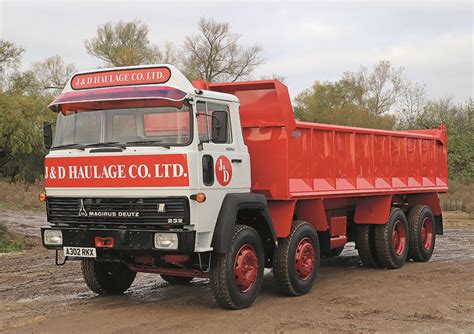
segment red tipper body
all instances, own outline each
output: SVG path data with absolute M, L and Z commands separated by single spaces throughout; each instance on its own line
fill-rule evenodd
M 428 201 L 432 206 L 435 215 L 440 213 L 437 193 L 447 192 L 447 134 L 444 126 L 431 130 L 401 131 L 391 131 L 301 122 L 295 120 L 287 87 L 277 80 L 267 81 L 215 84 L 210 82 L 207 89 L 236 95 L 241 100 L 240 114 L 245 142 L 249 150 L 251 162 L 252 192 L 265 193 L 278 235 L 285 236 L 289 231 L 288 222 L 295 211 L 302 218 L 307 217 L 309 221 L 323 222 L 315 227 L 321 231 L 328 230 L 326 212 L 333 207 L 356 206 L 355 221 L 371 219 L 373 223 L 385 224 L 387 213 L 379 208 L 389 209 L 394 196 L 406 196 L 415 201 Z

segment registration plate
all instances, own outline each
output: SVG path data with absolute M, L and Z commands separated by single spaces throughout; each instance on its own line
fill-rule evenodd
M 65 247 L 63 248 L 64 252 L 64 256 L 77 257 L 96 258 L 96 250 L 95 248 L 83 247 Z

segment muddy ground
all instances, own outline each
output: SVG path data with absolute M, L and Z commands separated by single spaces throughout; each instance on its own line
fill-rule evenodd
M 170 286 L 154 274 L 138 274 L 136 281 L 123 297 L 96 297 L 83 283 L 78 262 L 70 262 L 62 267 L 55 267 L 53 253 L 44 249 L 38 243 L 32 250 L 16 253 L 0 254 L 0 332 L 37 333 L 79 333 L 92 332 L 109 333 L 166 332 L 355 332 L 474 332 L 474 221 L 459 213 L 447 213 L 445 236 L 438 237 L 434 256 L 429 263 L 408 263 L 399 270 L 368 269 L 362 266 L 352 243 L 347 246 L 341 257 L 323 261 L 317 282 L 310 294 L 297 298 L 280 296 L 274 291 L 272 273 L 266 273 L 262 290 L 252 308 L 239 311 L 220 310 L 213 301 L 207 280 L 196 280 L 187 286 Z M 0 211 L 0 219 L 19 232 L 38 237 L 38 227 L 45 223 L 44 215 L 34 212 Z

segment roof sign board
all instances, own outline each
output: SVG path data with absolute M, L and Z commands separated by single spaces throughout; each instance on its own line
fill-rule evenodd
M 152 67 L 133 69 L 117 69 L 88 73 L 76 74 L 71 80 L 71 87 L 75 90 L 100 88 L 122 86 L 129 86 L 155 84 L 162 84 L 167 82 L 171 76 L 171 70 L 167 67 L 159 66 L 161 67 Z

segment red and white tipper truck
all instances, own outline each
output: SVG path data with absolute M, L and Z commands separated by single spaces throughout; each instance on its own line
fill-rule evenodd
M 339 255 L 347 242 L 355 242 L 362 262 L 365 266 L 397 269 L 408 260 L 424 262 L 432 257 L 436 235 L 443 234 L 442 214 L 437 194 L 447 192 L 447 133 L 443 126 L 433 130 L 389 131 L 300 122 L 295 120 L 287 87 L 275 80 L 222 83 L 190 82 L 172 65 L 154 65 L 106 69 L 77 73 L 70 80 L 59 97 L 48 106 L 57 114 L 54 139 L 51 124 L 45 124 L 45 144 L 50 150 L 45 159 L 45 193 L 39 197 L 46 202 L 48 226 L 41 229 L 43 245 L 56 251 L 56 264 L 62 264 L 67 260 L 82 260 L 82 273 L 88 288 L 101 295 L 124 293 L 131 285 L 137 272 L 156 273 L 171 284 L 184 284 L 195 278 L 209 278 L 215 301 L 224 308 L 239 309 L 251 306 L 260 289 L 265 268 L 273 268 L 274 282 L 282 293 L 295 296 L 308 293 L 318 273 L 321 257 Z

